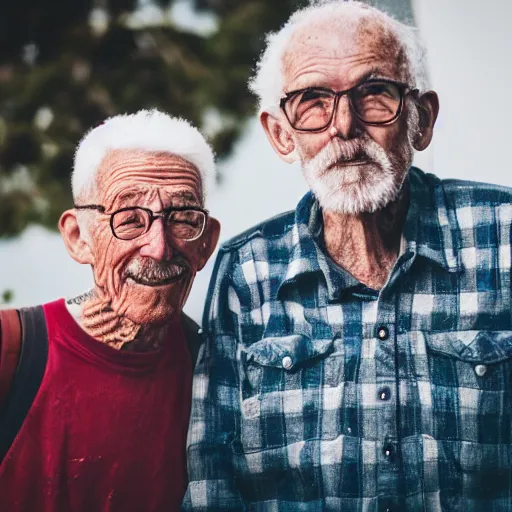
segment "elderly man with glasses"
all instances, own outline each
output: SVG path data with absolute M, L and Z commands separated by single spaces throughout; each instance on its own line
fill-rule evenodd
M 37 308 L 20 310 L 23 329 L 21 356 L 4 402 L 0 401 L 0 510 L 12 512 L 178 511 L 186 486 L 185 444 L 190 410 L 194 351 L 181 312 L 197 271 L 201 270 L 214 250 L 219 234 L 219 224 L 204 208 L 205 190 L 214 173 L 213 152 L 200 133 L 186 122 L 155 111 L 141 111 L 135 114 L 110 118 L 83 138 L 76 153 L 72 181 L 75 207 L 63 213 L 58 225 L 66 247 L 74 261 L 92 266 L 95 286 L 87 293 L 69 300 L 60 299 Z M 6 365 L 15 334 L 8 316 L 0 315 L 1 324 L 0 384 L 5 382 Z
M 270 35 L 251 86 L 260 99 L 260 120 L 274 150 L 285 162 L 299 161 L 310 191 L 292 212 L 284 213 L 253 228 L 221 246 L 212 281 L 203 324 L 207 341 L 197 364 L 188 444 L 189 484 L 184 504 L 186 510 L 397 512 L 512 510 L 512 415 L 511 190 L 502 187 L 436 178 L 411 166 L 414 150 L 423 150 L 430 144 L 438 111 L 438 97 L 426 86 L 424 52 L 415 31 L 378 10 L 358 2 L 322 1 L 295 13 L 279 32 Z

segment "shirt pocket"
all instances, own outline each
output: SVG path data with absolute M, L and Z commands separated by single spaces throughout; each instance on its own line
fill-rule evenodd
M 512 442 L 511 416 L 512 412 L 512 331 L 467 330 L 467 331 L 433 332 L 410 332 L 415 364 L 415 373 L 419 394 L 419 402 L 422 412 L 422 432 L 438 440 L 458 441 L 472 443 L 507 444 Z M 462 465 L 462 460 L 457 461 Z
M 467 331 L 431 332 L 426 334 L 426 339 L 427 347 L 432 351 L 452 356 L 463 361 L 473 364 L 494 364 L 502 362 L 512 358 L 512 331 L 467 330 Z
M 467 330 L 463 331 L 429 332 L 418 331 L 410 333 L 415 357 L 415 371 L 418 378 L 432 381 L 434 384 L 438 382 L 448 386 L 467 386 L 479 389 L 484 389 L 488 386 L 495 390 L 507 388 L 510 383 L 510 376 L 507 372 L 510 368 L 510 364 L 512 360 L 512 331 Z
M 321 413 L 321 390 L 325 379 L 336 379 L 336 371 L 324 372 L 324 362 L 333 351 L 333 340 L 315 340 L 301 334 L 290 334 L 284 336 L 264 338 L 248 347 L 240 347 L 238 357 L 240 381 L 241 415 L 241 425 L 240 448 L 245 452 L 257 451 L 280 447 L 304 439 L 304 431 L 301 418 L 306 407 L 310 414 Z

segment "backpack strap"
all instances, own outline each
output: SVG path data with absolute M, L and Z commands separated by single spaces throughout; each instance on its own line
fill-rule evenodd
M 201 335 L 202 331 L 197 323 L 184 313 L 182 311 L 181 317 L 183 329 L 189 351 L 192 361 L 193 369 L 195 365 L 200 347 L 202 343 Z
M 42 306 L 20 309 L 18 313 L 21 320 L 22 341 L 21 346 L 21 354 L 16 372 L 12 381 L 7 398 L 0 408 L 0 462 L 4 458 L 18 433 L 27 415 L 41 384 L 46 367 L 48 355 L 48 336 L 45 316 Z
M 0 310 L 0 405 L 4 403 L 11 387 L 19 360 L 21 348 L 21 326 L 18 311 L 14 309 L 8 310 Z

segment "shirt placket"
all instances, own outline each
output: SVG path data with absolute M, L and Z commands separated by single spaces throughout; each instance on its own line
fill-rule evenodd
M 392 512 L 400 510 L 399 494 L 402 479 L 401 470 L 401 457 L 398 439 L 398 426 L 399 422 L 397 405 L 398 397 L 398 383 L 396 333 L 397 335 L 396 300 L 395 294 L 383 289 L 376 301 L 363 309 L 363 324 L 365 328 L 364 336 L 368 338 L 367 346 L 374 346 L 374 374 L 375 380 L 364 394 L 368 403 L 369 411 L 373 411 L 373 428 L 369 428 L 369 433 L 375 443 L 374 453 L 376 469 L 376 490 L 378 497 L 378 512 Z M 369 318 L 364 318 L 365 308 Z

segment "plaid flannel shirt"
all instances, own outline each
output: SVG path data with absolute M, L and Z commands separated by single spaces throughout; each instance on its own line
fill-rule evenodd
M 386 284 L 379 292 L 366 287 L 332 262 L 316 242 L 309 225 L 314 198 L 307 193 L 296 209 L 257 226 L 222 246 L 218 255 L 204 317 L 205 341 L 196 369 L 187 453 L 190 479 L 184 503 L 184 510 L 316 511 L 512 511 L 512 381 L 511 250 L 512 190 L 505 187 L 442 179 L 413 168 L 409 172 L 410 205 L 403 231 L 403 249 Z

